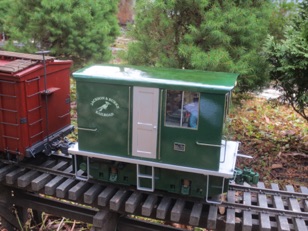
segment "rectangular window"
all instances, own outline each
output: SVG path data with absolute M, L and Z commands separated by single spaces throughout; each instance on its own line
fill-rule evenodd
M 181 127 L 197 129 L 198 125 L 199 115 L 199 108 L 200 94 L 195 92 L 191 92 L 174 90 L 166 90 L 166 105 L 165 112 L 166 110 L 165 123 L 166 126 Z

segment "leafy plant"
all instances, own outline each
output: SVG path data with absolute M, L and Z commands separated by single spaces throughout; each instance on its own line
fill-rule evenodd
M 273 2 L 273 7 L 269 23 L 270 28 L 269 34 L 273 36 L 275 39 L 279 40 L 284 39 L 284 33 L 285 27 L 289 25 L 290 21 L 293 16 L 298 14 L 297 9 L 298 4 L 298 0 L 272 0 Z
M 81 65 L 94 61 L 108 61 L 111 57 L 111 53 L 109 47 L 119 32 L 119 28 L 116 16 L 118 1 L 102 0 L 85 0 L 81 1 L 77 0 L 55 0 L 51 1 L 47 0 L 15 0 L 14 4 L 10 4 L 10 8 L 4 21 L 5 30 L 10 38 L 8 43 L 5 49 L 29 52 L 34 52 L 39 49 L 50 50 L 52 55 L 59 57 L 73 59 L 75 63 Z
M 241 91 L 245 91 L 260 88 L 268 81 L 266 72 L 267 65 L 264 58 L 260 53 L 262 45 L 268 31 L 271 3 L 265 0 L 259 1 L 248 0 L 246 1 L 238 1 L 228 0 L 224 1 L 208 0 L 196 1 L 186 0 L 178 1 L 172 0 L 168 1 L 162 0 L 145 0 L 143 1 L 137 1 L 136 16 L 135 23 L 131 29 L 130 34 L 134 40 L 129 46 L 127 54 L 128 62 L 132 64 L 158 66 L 216 71 L 236 72 L 241 74 L 239 81 L 239 86 Z
M 308 121 L 308 66 L 308 1 L 306 0 L 300 4 L 299 14 L 293 18 L 292 25 L 287 27 L 285 33 L 285 39 L 277 42 L 275 40 L 272 36 L 269 36 L 266 42 L 264 50 L 268 60 L 271 65 L 270 74 L 271 78 L 275 83 L 275 87 L 283 90 L 283 99 L 287 101 L 293 108 L 299 114 Z

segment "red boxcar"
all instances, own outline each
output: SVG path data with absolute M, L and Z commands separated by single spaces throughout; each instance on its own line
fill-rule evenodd
M 0 51 L 0 152 L 17 155 L 22 159 L 24 156 L 29 157 L 43 151 L 48 151 L 50 144 L 60 137 L 71 132 L 73 128 L 70 124 L 70 69 L 72 61 L 55 60 L 53 57 L 47 56 L 43 59 L 43 55 L 34 55 L 12 52 Z

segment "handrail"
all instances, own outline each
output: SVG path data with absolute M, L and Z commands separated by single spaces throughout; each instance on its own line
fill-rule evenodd
M 19 112 L 17 110 L 13 110 L 5 108 L 0 108 L 0 111 L 6 111 L 14 113 L 15 113 Z
M 32 97 L 40 94 L 40 92 L 36 92 L 30 95 L 27 95 L 27 98 L 31 98 Z
M 99 129 L 96 128 L 92 129 L 91 128 L 87 128 L 77 127 L 78 130 L 87 131 L 95 132 Z
M 222 144 L 220 145 L 214 144 L 212 144 L 204 143 L 196 141 L 196 144 L 202 146 L 216 147 L 220 147 L 219 148 L 225 145 Z
M 32 139 L 44 133 L 44 131 L 40 131 L 42 132 L 37 133 L 32 136 L 30 136 L 30 139 Z
M 159 115 L 159 122 L 158 137 L 158 147 L 157 154 L 158 152 L 158 157 L 157 157 L 159 161 L 161 158 L 161 136 L 162 120 L 162 105 L 163 105 L 162 103 L 164 90 L 162 89 L 161 88 L 160 95 L 160 100 Z
M 4 122 L 0 122 L 0 124 L 2 124 L 12 126 L 19 126 L 19 124 L 12 123 Z
M 0 94 L 0 96 L 4 97 L 17 98 L 17 96 L 16 95 L 12 95 Z
M 36 78 L 28 80 L 25 80 L 26 83 L 28 83 L 40 80 L 40 77 L 36 77 Z
M 129 157 L 130 153 L 130 142 L 131 126 L 131 87 L 129 87 L 128 92 L 128 112 L 127 129 L 128 133 L 127 134 L 127 154 Z
M 71 114 L 70 113 L 70 112 L 67 113 L 60 116 L 57 117 L 59 118 L 63 118 Z
M 42 117 L 41 119 L 38 120 L 33 122 L 30 124 L 28 125 L 31 126 L 32 126 L 38 123 L 43 121 Z
M 217 145 L 219 144 L 214 144 L 204 143 L 196 141 L 196 144 L 202 146 L 215 147 L 220 148 L 224 147 L 224 157 L 222 161 L 220 161 L 220 163 L 224 163 L 226 158 L 226 152 L 227 140 L 225 140 L 225 144 Z
M 9 139 L 20 140 L 20 138 L 19 137 L 15 137 L 3 135 L 2 137 L 5 138 Z
M 17 82 L 13 81 L 10 81 L 0 80 L 0 83 L 4 83 L 15 84 Z
M 28 112 L 32 112 L 42 107 L 43 106 L 39 106 L 28 110 Z

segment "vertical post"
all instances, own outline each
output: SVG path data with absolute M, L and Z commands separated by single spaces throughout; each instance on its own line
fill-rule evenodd
M 49 143 L 49 126 L 48 119 L 49 121 L 48 114 L 48 103 L 47 80 L 46 62 L 45 56 L 47 53 L 48 55 L 50 51 L 46 50 L 42 50 L 35 53 L 37 54 L 41 54 L 43 58 L 44 82 L 45 107 L 45 118 L 46 134 L 46 138 L 47 142 L 45 146 L 45 152 L 46 154 L 50 154 L 50 151 L 48 147 Z
M 12 200 L 13 195 L 12 190 L 11 190 L 7 187 L 1 184 L 0 187 L 0 192 L 1 190 L 0 197 L 0 216 L 2 228 L 3 227 L 7 228 L 7 230 L 14 230 L 14 228 L 21 228 L 15 215 L 13 214 L 11 209 L 13 205 Z
M 98 212 L 97 212 L 95 216 L 93 218 L 93 227 L 95 231 L 111 231 L 115 230 L 115 227 L 117 227 L 118 220 L 119 216 L 119 214 L 115 212 L 113 212 L 105 208 L 103 208 Z

